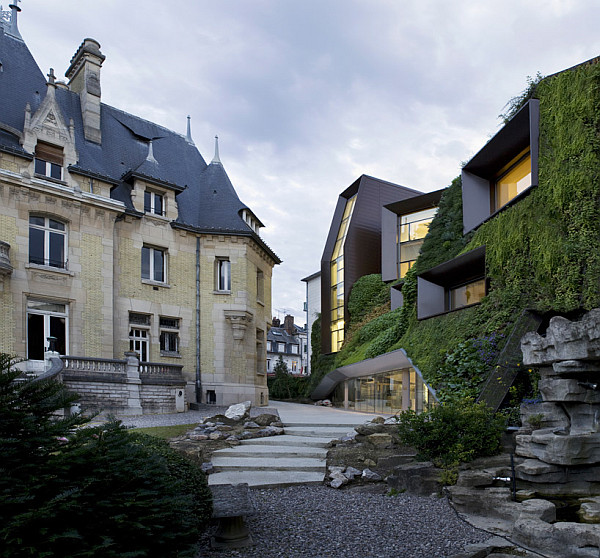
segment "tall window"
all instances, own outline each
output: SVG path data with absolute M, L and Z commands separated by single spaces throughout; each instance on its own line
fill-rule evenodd
M 160 333 L 160 349 L 161 353 L 167 356 L 171 355 L 179 355 L 179 338 L 180 320 L 177 318 L 160 317 L 159 321 Z
M 164 198 L 162 194 L 147 190 L 144 193 L 144 212 L 149 213 L 160 215 L 164 215 Z
M 130 345 L 130 351 L 136 352 L 140 360 L 146 362 L 149 358 L 149 330 L 151 322 L 151 316 L 147 314 L 134 313 L 130 313 L 129 316 L 130 329 L 129 333 Z
M 331 341 L 331 351 L 336 352 L 340 350 L 344 340 L 344 243 L 346 238 L 347 232 L 356 198 L 356 194 L 347 200 L 333 251 L 330 270 L 331 300 L 331 317 L 330 321 Z
M 141 275 L 142 279 L 146 279 L 158 282 L 166 282 L 166 250 L 158 248 L 143 246 L 142 249 L 142 258 Z
M 229 260 L 224 258 L 216 260 L 216 286 L 218 291 L 231 291 L 231 264 Z
M 63 355 L 67 354 L 68 340 L 68 309 L 67 305 L 50 301 L 36 300 L 27 300 L 27 358 L 31 360 L 43 360 L 45 350 L 49 348 L 48 336 L 56 339 L 55 349 L 59 354 Z
M 50 177 L 58 180 L 62 180 L 63 152 L 63 148 L 40 141 L 38 141 L 35 150 L 34 172 L 39 175 Z
M 418 257 L 424 239 L 428 231 L 431 222 L 437 211 L 437 208 L 433 208 L 399 216 L 398 223 L 398 252 L 397 256 L 398 268 L 398 277 L 402 278 L 414 263 Z
M 492 211 L 496 211 L 505 205 L 519 194 L 531 186 L 531 157 L 529 148 L 527 148 L 502 168 L 497 177 L 493 188 Z
M 29 216 L 29 262 L 36 264 L 66 269 L 66 225 L 62 222 L 48 217 L 34 216 Z
M 257 301 L 262 302 L 264 301 L 264 275 L 263 271 L 259 270 L 257 270 L 256 282 L 257 294 Z

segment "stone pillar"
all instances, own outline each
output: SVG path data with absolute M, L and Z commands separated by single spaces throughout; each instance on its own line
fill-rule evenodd
M 141 381 L 139 372 L 140 364 L 138 354 L 132 351 L 125 352 L 126 362 L 126 377 L 128 394 L 127 401 L 127 407 L 122 414 L 129 415 L 140 415 L 144 413 L 141 405 L 141 396 L 140 391 Z

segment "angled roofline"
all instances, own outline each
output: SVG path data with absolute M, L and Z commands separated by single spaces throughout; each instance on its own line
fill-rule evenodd
M 122 175 L 121 179 L 123 182 L 127 182 L 131 179 L 140 179 L 155 185 L 164 187 L 175 191 L 176 192 L 181 192 L 185 190 L 185 187 L 169 182 L 161 180 L 157 178 L 135 171 L 128 171 Z
M 306 282 L 308 282 L 320 276 L 321 275 L 321 271 L 320 270 L 308 276 L 301 279 L 301 281 Z
M 172 221 L 170 226 L 176 229 L 184 230 L 198 234 L 221 234 L 233 236 L 239 236 L 252 238 L 273 260 L 277 264 L 281 264 L 283 260 L 281 260 L 267 244 L 257 234 L 250 230 L 246 231 L 217 228 L 194 227 L 194 226 Z

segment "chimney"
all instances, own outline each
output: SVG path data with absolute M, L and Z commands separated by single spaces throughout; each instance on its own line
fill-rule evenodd
M 86 37 L 71 60 L 70 65 L 65 75 L 69 80 L 69 86 L 71 90 L 79 94 L 84 128 L 84 134 L 86 139 L 95 143 L 101 144 L 101 116 L 100 107 L 101 101 L 100 70 L 105 57 L 100 50 L 100 44 L 93 39 Z
M 278 318 L 274 317 L 272 319 L 272 326 L 275 327 L 280 327 L 280 320 Z
M 287 333 L 291 335 L 294 335 L 295 331 L 294 324 L 294 317 L 291 315 L 286 315 L 284 319 L 284 327 Z

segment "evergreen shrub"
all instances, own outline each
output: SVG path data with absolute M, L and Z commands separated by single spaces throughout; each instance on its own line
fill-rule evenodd
M 134 557 L 138 556 L 191 557 L 195 555 L 198 538 L 211 514 L 212 503 L 203 473 L 167 447 L 139 435 L 133 436 L 117 421 L 91 427 L 88 419 L 79 414 L 66 418 L 57 417 L 57 413 L 78 398 L 55 380 L 35 381 L 21 380 L 17 371 L 10 370 L 12 361 L 5 355 L 0 355 L 0 521 L 0 546 L 2 557 Z

